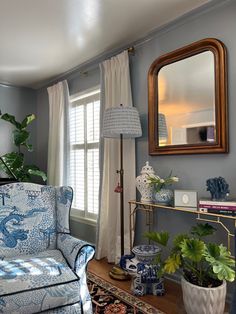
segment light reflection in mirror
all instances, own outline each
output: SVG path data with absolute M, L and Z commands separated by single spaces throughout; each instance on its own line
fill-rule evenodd
M 214 59 L 214 54 L 210 51 L 203 52 L 173 63 L 163 66 L 160 70 L 158 76 L 158 124 L 159 146 L 164 146 L 188 144 L 208 144 L 216 142 L 215 121 L 215 82 Z

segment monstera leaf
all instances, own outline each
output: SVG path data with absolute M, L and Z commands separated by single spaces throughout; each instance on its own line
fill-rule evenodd
M 212 267 L 213 271 L 216 275 L 219 280 L 223 280 L 224 279 L 228 281 L 234 281 L 235 277 L 235 273 L 234 269 L 235 265 L 235 261 L 232 258 L 230 253 L 225 246 L 221 245 L 217 245 L 211 243 L 206 246 L 206 249 L 204 253 L 204 256 L 207 262 L 209 262 Z

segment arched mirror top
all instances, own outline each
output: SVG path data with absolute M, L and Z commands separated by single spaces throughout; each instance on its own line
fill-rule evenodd
M 149 115 L 149 152 L 151 155 L 174 154 L 213 153 L 223 153 L 228 152 L 227 98 L 226 87 L 226 51 L 224 45 L 218 39 L 204 39 L 164 55 L 155 60 L 150 67 L 148 77 Z

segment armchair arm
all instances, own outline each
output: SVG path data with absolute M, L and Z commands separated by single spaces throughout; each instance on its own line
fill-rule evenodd
M 61 251 L 68 262 L 71 268 L 80 276 L 82 275 L 86 268 L 88 261 L 92 259 L 94 255 L 95 251 L 94 247 L 88 243 L 82 240 L 78 239 L 74 237 L 69 234 L 64 234 L 62 233 L 57 235 L 57 248 Z

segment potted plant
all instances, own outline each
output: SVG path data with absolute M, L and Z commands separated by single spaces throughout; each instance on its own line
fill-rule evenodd
M 160 178 L 159 176 L 152 174 L 149 175 L 148 180 L 149 186 L 150 184 L 153 188 L 154 192 L 154 197 L 156 202 L 159 203 L 167 205 L 171 205 L 173 200 L 173 191 L 167 188 L 170 185 L 179 181 L 179 178 L 171 175 L 173 173 L 169 173 L 171 174 L 168 177 L 164 178 Z
M 235 276 L 235 262 L 227 248 L 221 244 L 212 243 L 204 241 L 204 237 L 214 234 L 216 229 L 207 223 L 202 225 L 200 223 L 190 229 L 190 234 L 180 234 L 175 237 L 173 241 L 173 246 L 167 259 L 162 264 L 162 273 L 173 273 L 177 271 L 182 271 L 181 283 L 185 308 L 188 314 L 224 314 L 226 291 L 226 281 L 234 282 Z M 147 238 L 161 244 L 159 241 L 159 233 L 154 232 L 150 232 L 145 234 Z
M 3 171 L 10 176 L 14 176 L 17 181 L 32 181 L 32 176 L 36 176 L 41 177 L 45 182 L 47 178 L 45 173 L 38 168 L 37 166 L 33 165 L 29 165 L 25 164 L 24 156 L 22 148 L 24 147 L 27 151 L 32 152 L 33 148 L 31 144 L 29 144 L 30 133 L 27 129 L 28 125 L 32 123 L 35 118 L 35 114 L 30 114 L 25 117 L 22 122 L 16 121 L 15 117 L 6 113 L 2 115 L 0 114 L 0 118 L 5 121 L 11 123 L 15 128 L 13 131 L 13 142 L 16 147 L 16 151 L 11 152 L 1 156 L 0 163 L 0 170 Z

